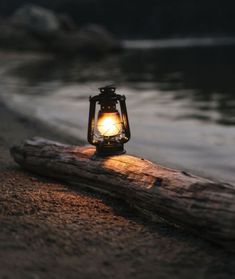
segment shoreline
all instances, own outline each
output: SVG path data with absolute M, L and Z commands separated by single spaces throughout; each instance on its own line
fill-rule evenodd
M 192 90 L 173 90 L 163 91 L 156 82 L 125 82 L 119 85 L 119 91 L 125 93 L 128 100 L 128 110 L 132 134 L 132 139 L 126 147 L 128 153 L 142 157 L 163 165 L 193 173 L 197 175 L 215 180 L 222 181 L 234 184 L 234 151 L 233 144 L 235 136 L 233 126 L 229 125 L 221 125 L 216 122 L 225 116 L 217 109 L 213 109 L 222 105 L 220 99 L 213 95 L 208 94 L 215 99 L 212 103 L 212 109 L 208 102 L 204 102 L 203 107 L 208 107 L 209 111 L 201 110 L 202 102 L 194 103 L 197 93 Z M 0 72 L 2 81 L 0 99 L 10 108 L 34 121 L 50 125 L 49 128 L 67 136 L 70 142 L 79 143 L 81 138 L 84 145 L 86 143 L 88 105 L 89 95 L 94 94 L 102 83 L 96 79 L 97 66 L 103 73 L 102 81 L 106 76 L 106 66 L 112 64 L 115 73 L 115 63 L 108 62 L 95 64 L 91 63 L 85 64 L 77 62 L 73 63 L 71 61 L 63 67 L 62 64 L 53 59 L 31 53 L 22 55 L 16 53 L 11 55 L 2 55 L 2 62 Z M 89 71 L 85 71 L 85 81 L 73 77 L 83 75 L 87 65 Z M 76 67 L 70 73 L 65 75 L 72 67 Z M 94 81 L 88 79 L 93 75 Z

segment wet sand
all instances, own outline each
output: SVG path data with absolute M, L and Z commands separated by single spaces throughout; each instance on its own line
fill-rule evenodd
M 70 143 L 72 140 L 41 125 L 30 121 L 18 116 L 0 104 L 0 229 L 0 278 L 161 278 L 233 278 L 235 274 L 235 256 L 212 244 L 179 229 L 173 228 L 161 221 L 154 224 L 139 217 L 137 213 L 119 201 L 113 200 L 104 196 L 82 190 L 25 172 L 12 161 L 9 154 L 9 147 L 23 139 L 37 135 Z

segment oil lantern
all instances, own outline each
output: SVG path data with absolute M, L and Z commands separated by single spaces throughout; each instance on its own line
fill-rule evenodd
M 124 144 L 129 141 L 130 137 L 130 131 L 127 112 L 126 105 L 126 99 L 124 95 L 115 94 L 116 88 L 113 86 L 107 86 L 99 88 L 101 94 L 91 97 L 90 98 L 90 107 L 89 111 L 88 132 L 88 142 L 91 144 L 96 146 L 96 155 L 101 156 L 108 156 L 117 155 L 125 153 Z M 96 105 L 101 105 L 97 114 L 96 112 Z

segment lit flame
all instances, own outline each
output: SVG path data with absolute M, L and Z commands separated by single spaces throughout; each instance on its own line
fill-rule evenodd
M 102 136 L 108 136 L 106 137 L 115 136 L 121 133 L 122 127 L 122 126 L 119 113 L 117 112 L 112 112 L 108 113 L 101 113 L 98 117 L 97 124 L 97 128 L 99 132 Z

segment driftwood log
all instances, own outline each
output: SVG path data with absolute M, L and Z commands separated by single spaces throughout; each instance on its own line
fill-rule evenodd
M 172 222 L 197 233 L 203 237 L 207 238 L 231 249 L 235 250 L 235 188 L 233 185 L 211 181 L 188 173 L 163 167 L 146 160 L 136 157 L 128 155 L 123 155 L 104 158 L 94 157 L 94 148 L 90 146 L 86 147 L 70 146 L 40 138 L 33 138 L 35 139 L 25 141 L 22 145 L 13 147 L 10 152 L 16 162 L 26 169 L 38 174 L 58 179 L 84 187 L 95 189 L 95 190 L 124 200 L 132 206 L 140 210 L 146 215 L 151 218 L 155 216 L 161 216 Z

